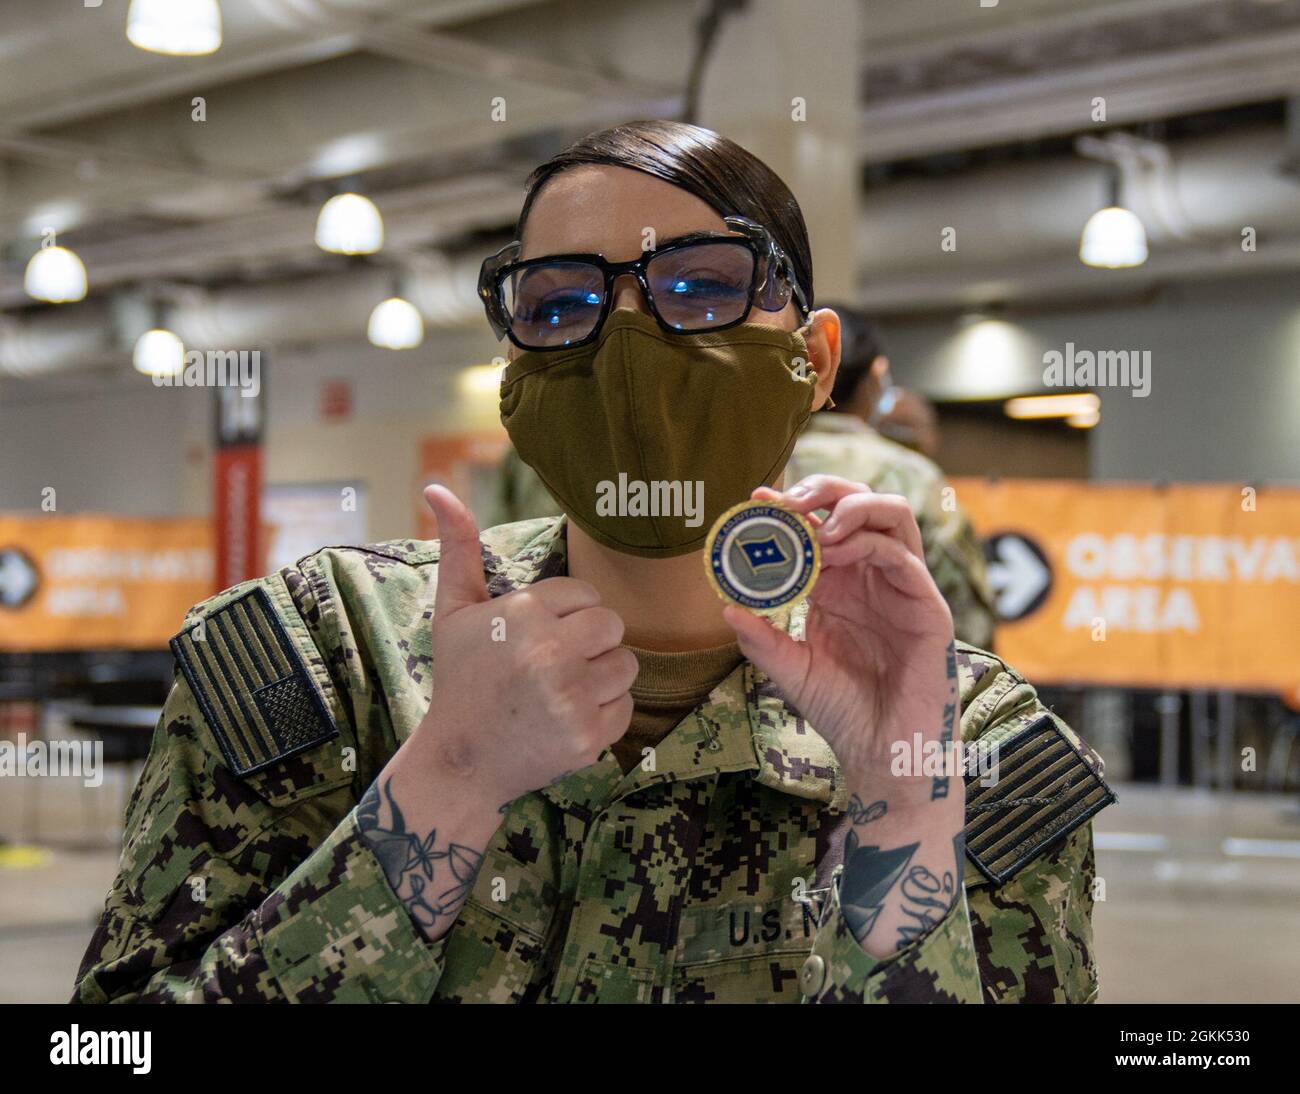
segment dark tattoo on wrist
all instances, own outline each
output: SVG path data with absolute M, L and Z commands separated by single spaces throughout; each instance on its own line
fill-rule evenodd
M 903 924 L 899 929 L 899 944 L 904 944 L 928 932 L 941 921 L 953 902 L 955 882 L 953 873 L 945 871 L 942 880 L 926 867 L 917 864 L 908 871 L 901 884 Z
M 851 829 L 845 837 L 845 868 L 840 881 L 840 900 L 843 913 L 853 935 L 860 944 L 864 943 L 874 928 L 889 894 L 904 875 L 919 845 L 915 843 L 889 849 L 873 845 L 860 844 L 856 832 Z
M 863 825 L 879 819 L 887 813 L 887 806 L 885 801 L 879 800 L 866 805 L 857 793 L 853 793 L 847 807 L 847 812 L 853 825 Z
M 875 926 L 890 893 L 898 887 L 904 923 L 899 927 L 898 944 L 903 945 L 923 935 L 939 924 L 957 899 L 962 876 L 964 849 L 964 831 L 959 831 L 953 840 L 955 867 L 940 878 L 922 864 L 912 865 L 912 859 L 920 845 L 913 843 L 889 849 L 860 843 L 855 831 L 850 829 L 845 839 L 845 866 L 840 883 L 841 908 L 851 931 L 859 944 L 864 944 Z M 881 807 L 873 820 L 885 813 L 885 803 L 878 802 L 867 808 Z M 850 816 L 861 803 L 856 794 L 850 804 Z
M 957 707 L 957 675 L 955 653 L 955 643 L 950 641 L 947 648 L 946 660 L 949 700 L 945 706 L 939 736 L 942 756 L 947 757 L 949 746 L 953 739 Z M 931 801 L 948 797 L 951 776 L 947 774 L 940 774 L 932 778 Z
M 412 918 L 427 935 L 443 918 L 454 916 L 472 888 L 482 861 L 482 855 L 466 845 L 451 843 L 441 850 L 437 849 L 437 829 L 424 836 L 408 830 L 403 815 L 392 794 L 391 781 L 382 779 L 382 798 L 380 780 L 376 780 L 363 796 L 357 808 L 357 822 L 361 837 L 379 862 L 391 887 L 406 906 Z M 383 800 L 388 804 L 389 818 L 386 826 L 380 821 Z

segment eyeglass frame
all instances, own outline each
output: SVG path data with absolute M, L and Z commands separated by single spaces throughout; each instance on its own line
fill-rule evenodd
M 651 316 L 665 333 L 681 335 L 723 331 L 744 323 L 756 305 L 763 311 L 778 312 L 793 298 L 803 323 L 812 313 L 788 255 L 763 225 L 742 216 L 726 216 L 723 221 L 733 234 L 698 232 L 674 239 L 661 248 L 646 249 L 637 259 L 613 264 L 601 254 L 559 254 L 519 260 L 522 243 L 516 239 L 485 259 L 481 266 L 477 291 L 498 341 L 506 337 L 522 351 L 537 352 L 568 350 L 585 346 L 598 338 L 612 306 L 614 282 L 620 277 L 631 273 L 636 279 Z M 725 242 L 746 246 L 754 256 L 748 303 L 741 316 L 726 323 L 689 330 L 674 327 L 661 317 L 646 278 L 646 265 L 655 258 L 699 244 Z M 554 346 L 532 346 L 522 343 L 512 331 L 512 320 L 505 307 L 503 289 L 506 277 L 531 267 L 562 262 L 585 263 L 601 270 L 604 280 L 601 310 L 590 333 L 580 339 Z

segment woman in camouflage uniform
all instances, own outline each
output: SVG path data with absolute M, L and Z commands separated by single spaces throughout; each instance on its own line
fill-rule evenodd
M 1031 686 L 994 656 L 953 642 L 951 616 L 925 567 L 916 523 L 904 500 L 826 475 L 773 491 L 800 425 L 827 400 L 839 356 L 835 314 L 814 308 L 809 244 L 796 200 L 767 166 L 716 133 L 677 123 L 647 121 L 591 135 L 536 171 L 514 246 L 486 263 L 482 291 L 490 320 L 513 342 L 501 409 L 518 447 L 564 504 L 567 516 L 478 531 L 467 508 L 442 486 L 427 490 L 442 539 L 323 550 L 196 607 L 173 644 L 179 670 L 130 809 L 121 867 L 76 984 L 79 1000 L 691 1001 L 856 1002 L 1093 999 L 1091 816 L 1111 799 L 1093 753 L 1040 704 Z M 752 492 L 814 521 L 823 571 L 808 600 L 767 620 L 716 598 L 700 560 L 711 517 Z M 662 472 L 701 492 L 703 513 L 609 512 L 575 485 Z M 988 777 L 921 761 L 964 739 L 998 762 Z

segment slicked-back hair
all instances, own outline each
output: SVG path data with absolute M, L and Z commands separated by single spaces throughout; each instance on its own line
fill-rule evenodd
M 602 165 L 626 168 L 653 175 L 698 197 L 722 215 L 741 215 L 764 225 L 788 255 L 810 307 L 815 306 L 810 244 L 803 215 L 793 194 L 777 174 L 743 147 L 711 130 L 686 123 L 664 120 L 632 121 L 585 136 L 537 168 L 528 176 L 526 197 L 517 223 L 516 238 L 520 238 L 534 201 L 548 179 L 578 165 Z

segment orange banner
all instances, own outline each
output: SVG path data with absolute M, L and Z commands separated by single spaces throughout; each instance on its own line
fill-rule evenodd
M 1300 684 L 1300 489 L 1223 484 L 1103 485 L 1051 480 L 985 480 L 951 479 L 957 500 L 984 541 L 1001 617 L 996 636 L 997 651 L 1033 681 L 1153 687 L 1282 691 Z
M 212 593 L 213 558 L 211 526 L 206 519 L 142 519 L 101 516 L 0 516 L 0 651 L 52 651 L 94 649 L 162 649 L 180 628 L 186 610 Z

